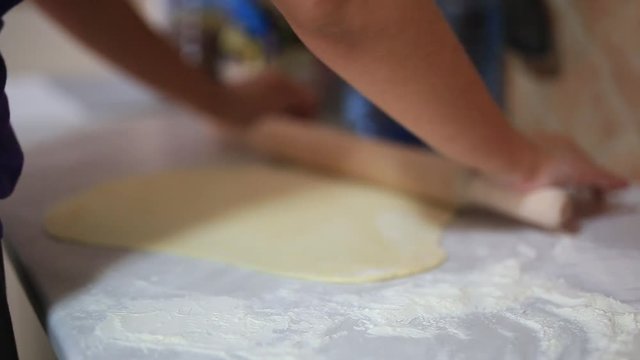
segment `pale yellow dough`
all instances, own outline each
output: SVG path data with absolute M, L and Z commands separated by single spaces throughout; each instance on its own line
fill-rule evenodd
M 258 165 L 241 165 L 219 168 L 177 171 L 132 178 L 99 186 L 62 203 L 50 211 L 45 221 L 46 231 L 60 239 L 90 244 L 156 251 L 212 260 L 272 273 L 307 279 L 348 283 L 380 280 L 404 276 L 434 268 L 443 262 L 445 254 L 439 243 L 442 229 L 451 216 L 451 211 L 429 206 L 406 195 L 372 186 L 315 175 L 305 172 Z

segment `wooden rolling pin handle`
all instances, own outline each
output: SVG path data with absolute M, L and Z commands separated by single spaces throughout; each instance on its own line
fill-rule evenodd
M 558 188 L 548 187 L 525 193 L 505 188 L 479 176 L 470 179 L 466 188 L 466 193 L 464 197 L 468 205 L 485 208 L 530 224 L 549 229 L 560 229 L 568 225 L 573 215 L 573 200 L 567 191 Z
M 472 205 L 489 209 L 507 216 L 548 229 L 557 229 L 563 226 L 571 214 L 571 199 L 567 192 L 554 188 L 546 188 L 526 193 L 522 193 L 503 187 L 477 176 L 470 175 L 469 171 L 446 159 L 427 153 L 421 149 L 378 140 L 364 139 L 325 125 L 303 122 L 283 117 L 271 117 L 257 124 L 248 132 L 247 141 L 250 146 L 265 154 L 305 166 L 364 180 L 403 191 L 427 199 L 457 206 Z

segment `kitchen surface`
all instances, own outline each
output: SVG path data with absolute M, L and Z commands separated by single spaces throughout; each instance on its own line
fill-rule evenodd
M 339 284 L 298 279 L 256 271 L 220 262 L 162 252 L 86 245 L 55 239 L 42 230 L 45 213 L 60 201 L 106 181 L 176 169 L 209 168 L 241 164 L 273 164 L 266 158 L 202 121 L 203 117 L 151 93 L 149 89 L 83 54 L 64 38 L 54 34 L 51 43 L 59 41 L 80 59 L 74 66 L 53 59 L 45 70 L 8 56 L 7 62 L 25 66 L 8 80 L 7 94 L 12 101 L 12 120 L 27 156 L 23 177 L 14 195 L 0 205 L 5 231 L 5 255 L 25 294 L 16 288 L 17 279 L 8 279 L 19 346 L 38 339 L 44 344 L 20 349 L 24 359 L 149 359 L 260 359 L 264 358 L 345 359 L 350 358 L 466 359 L 632 359 L 640 357 L 640 288 L 636 285 L 640 272 L 640 189 L 636 184 L 612 196 L 604 214 L 584 218 L 578 231 L 548 231 L 481 210 L 461 210 L 446 227 L 440 239 L 448 260 L 435 270 L 393 280 L 360 284 Z M 608 135 L 627 133 L 603 157 L 610 156 L 612 166 L 636 175 L 638 118 L 624 102 L 605 96 L 622 115 Z M 523 97 L 543 103 L 542 86 L 522 73 L 515 73 L 515 114 L 529 108 Z M 40 19 L 31 7 L 17 10 L 13 29 L 10 17 L 2 37 L 15 34 L 26 19 Z M 609 140 L 580 133 L 584 144 L 592 149 L 606 148 Z M 47 335 L 24 331 L 37 318 Z M 551 5 L 565 17 L 570 11 L 554 0 Z M 4 53 L 17 45 L 0 42 Z M 27 298 L 37 315 L 28 314 Z M 155 12 L 157 22 L 162 23 L 162 12 Z M 520 64 L 511 59 L 510 66 L 519 69 Z M 544 127 L 550 124 L 533 124 L 529 128 Z M 563 108 L 556 102 L 549 108 Z M 570 132 L 572 124 L 561 128 Z
M 362 285 L 335 285 L 289 279 L 181 256 L 84 246 L 57 241 L 43 233 L 41 225 L 44 210 L 64 197 L 106 179 L 180 167 L 255 162 L 255 157 L 219 136 L 213 135 L 192 114 L 150 106 L 148 110 L 119 119 L 84 121 L 31 147 L 23 185 L 8 203 L 10 210 L 4 216 L 7 226 L 8 251 L 46 328 L 59 358 L 218 358 L 302 357 L 350 358 L 402 353 L 409 357 L 456 358 L 473 352 L 479 358 L 601 358 L 621 354 L 627 358 L 635 357 L 638 296 L 634 273 L 640 250 L 637 243 L 640 192 L 635 187 L 616 196 L 609 213 L 586 221 L 578 234 L 560 233 L 538 230 L 483 213 L 462 213 L 445 231 L 443 245 L 448 253 L 448 263 L 433 272 L 392 281 Z M 38 182 L 42 177 L 48 180 L 47 191 Z

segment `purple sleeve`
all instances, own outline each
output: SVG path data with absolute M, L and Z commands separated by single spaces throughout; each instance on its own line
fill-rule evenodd
M 0 94 L 0 198 L 6 198 L 12 193 L 14 189 L 23 166 L 23 155 L 13 130 L 10 123 L 10 116 L 8 100 L 5 92 L 6 78 L 6 69 L 3 58 L 0 55 L 0 86 L 2 90 Z

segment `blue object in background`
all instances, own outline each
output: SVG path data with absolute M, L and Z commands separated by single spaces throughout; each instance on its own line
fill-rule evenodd
M 253 37 L 262 39 L 272 35 L 272 27 L 268 16 L 260 5 L 260 0 L 169 0 L 169 8 L 171 12 L 178 13 L 182 12 L 186 10 L 193 11 L 203 14 L 209 11 L 214 11 L 221 14 L 230 21 L 247 33 Z
M 438 0 L 441 9 L 478 70 L 495 101 L 502 106 L 503 102 L 503 81 L 504 21 L 501 0 Z M 345 83 L 342 101 L 342 114 L 347 124 L 359 134 L 367 136 L 383 138 L 410 144 L 424 144 L 419 139 L 388 116 L 352 87 Z
M 266 42 L 273 32 L 273 28 L 267 14 L 260 5 L 258 0 L 202 0 L 204 8 L 215 9 L 221 12 L 232 22 L 252 37 Z

